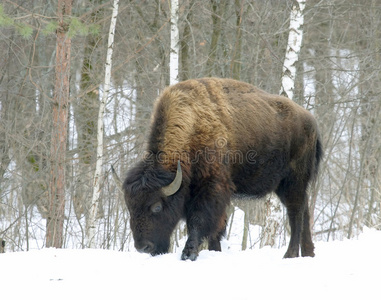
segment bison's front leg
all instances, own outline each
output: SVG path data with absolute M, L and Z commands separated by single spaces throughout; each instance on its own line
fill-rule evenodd
M 189 259 L 193 261 L 197 258 L 201 242 L 205 239 L 207 239 L 209 243 L 209 250 L 221 251 L 220 241 L 225 232 L 226 224 L 226 208 L 230 200 L 230 190 L 216 187 L 219 184 L 213 185 L 209 184 L 204 186 L 197 198 L 193 199 L 187 208 L 187 218 L 188 238 L 182 254 L 182 259 L 185 260 Z
M 199 246 L 201 243 L 201 241 L 199 237 L 199 232 L 198 234 L 197 230 L 193 230 L 189 232 L 189 236 L 185 246 L 182 253 L 181 259 L 184 260 L 190 259 L 191 261 L 195 261 L 198 256 L 198 250 Z
M 202 242 L 202 239 L 206 236 L 205 229 L 210 230 L 212 226 L 204 227 L 204 230 L 194 228 L 189 230 L 189 236 L 183 251 L 181 259 L 185 260 L 189 259 L 193 261 L 198 257 L 199 247 Z M 221 251 L 221 246 L 220 241 L 225 232 L 226 220 L 226 213 L 220 219 L 219 225 L 220 225 L 217 229 L 217 234 L 210 235 L 208 239 L 208 249 L 212 251 Z

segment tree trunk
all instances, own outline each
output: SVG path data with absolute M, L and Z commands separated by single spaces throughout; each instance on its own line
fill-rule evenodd
M 70 16 L 72 5 L 72 0 L 59 0 L 57 9 L 58 23 L 56 49 L 55 86 L 53 104 L 53 120 L 51 142 L 51 161 L 49 195 L 49 210 L 47 222 L 46 241 L 46 246 L 51 247 L 62 248 L 63 244 L 63 230 L 65 206 L 65 166 L 68 120 L 69 92 L 71 42 L 67 34 L 68 26 L 63 17 Z
M 282 81 L 281 87 L 280 94 L 292 99 L 293 97 L 296 75 L 296 64 L 299 58 L 300 51 L 302 44 L 303 31 L 304 17 L 303 13 L 305 5 L 306 0 L 297 0 L 292 9 L 290 17 L 290 24 L 288 42 L 283 68 Z
M 249 230 L 250 225 L 249 220 L 250 219 L 249 216 L 250 210 L 248 209 L 247 208 L 244 212 L 244 219 L 243 236 L 242 241 L 241 250 L 246 250 L 247 248 L 247 242 Z
M 178 26 L 179 10 L 179 4 L 178 0 L 171 0 L 171 38 L 170 36 L 171 43 L 170 48 L 171 46 L 170 53 L 170 85 L 176 84 L 179 80 L 179 75 L 178 77 L 179 71 L 179 30 Z
M 81 73 L 80 88 L 81 92 L 85 92 L 83 96 L 78 98 L 73 102 L 74 116 L 77 134 L 79 157 L 78 161 L 80 173 L 75 185 L 75 196 L 73 200 L 75 214 L 76 214 L 78 221 L 84 213 L 87 218 L 89 208 L 90 200 L 94 161 L 96 151 L 97 119 L 99 108 L 99 89 L 86 92 L 90 87 L 100 80 L 98 72 L 94 72 L 95 66 L 92 58 L 100 42 L 100 36 L 96 36 L 90 35 L 86 37 L 86 43 L 84 49 L 84 55 Z M 96 20 L 96 13 L 94 13 L 94 23 Z
M 95 248 L 95 240 L 96 218 L 98 210 L 101 188 L 102 167 L 103 161 L 103 137 L 104 115 L 107 99 L 109 94 L 111 77 L 112 58 L 116 23 L 118 11 L 119 0 L 114 0 L 112 15 L 109 32 L 107 54 L 105 68 L 105 77 L 104 90 L 99 108 L 97 132 L 97 150 L 96 167 L 93 184 L 93 192 L 87 225 L 88 226 L 87 231 L 88 247 Z
M 212 24 L 213 29 L 210 48 L 206 65 L 206 76 L 210 77 L 214 75 L 215 62 L 217 56 L 218 42 L 222 32 L 221 21 L 223 15 L 228 1 L 222 1 L 222 2 L 214 0 L 211 0 L 212 6 Z
M 269 246 L 273 247 L 276 243 L 275 244 L 275 239 L 278 233 L 279 233 L 279 229 L 281 225 L 282 219 L 282 211 L 280 202 L 274 195 L 270 195 L 266 203 L 267 208 L 265 224 L 262 229 L 262 235 L 260 245 L 261 248 L 265 246 Z
M 191 27 L 190 25 L 192 21 L 193 15 L 193 8 L 195 1 L 196 0 L 192 0 L 189 4 L 189 10 L 187 15 L 185 16 L 183 33 L 180 42 L 181 47 L 180 48 L 181 70 L 180 76 L 182 81 L 189 79 L 191 76 L 191 70 L 189 61 L 190 59 L 190 48 L 188 44 L 190 42 L 191 34 Z
M 233 51 L 232 59 L 230 67 L 231 71 L 231 77 L 234 79 L 238 80 L 240 79 L 241 67 L 241 63 L 242 41 L 242 27 L 243 11 L 244 3 L 239 0 L 235 0 L 236 23 L 236 40 L 235 45 Z

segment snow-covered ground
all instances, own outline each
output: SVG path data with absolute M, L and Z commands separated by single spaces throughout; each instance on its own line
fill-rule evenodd
M 105 250 L 83 250 L 53 249 L 33 250 L 29 252 L 7 253 L 0 255 L 0 299 L 7 299 L 175 299 L 325 299 L 380 299 L 381 269 L 381 232 L 367 228 L 357 239 L 342 241 L 316 243 L 316 258 L 281 259 L 286 249 L 276 249 L 266 248 L 243 251 L 233 250 L 229 246 L 229 242 L 225 240 L 222 253 L 202 251 L 197 261 L 180 261 L 180 253 L 163 255 L 155 257 L 134 252 L 121 252 Z

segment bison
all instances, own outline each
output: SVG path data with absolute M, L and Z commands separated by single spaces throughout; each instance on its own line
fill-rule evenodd
M 299 246 L 302 256 L 314 256 L 314 246 L 311 236 L 307 189 L 317 173 L 322 154 L 322 147 L 315 119 L 308 111 L 285 97 L 270 94 L 249 84 L 231 79 L 205 78 L 184 81 L 166 88 L 155 102 L 146 152 L 141 161 L 128 171 L 123 187 L 126 202 L 130 215 L 130 223 L 136 249 L 140 252 L 156 255 L 168 252 L 171 234 L 181 218 L 186 220 L 188 238 L 180 258 L 194 260 L 198 257 L 199 246 L 205 238 L 208 242 L 208 250 L 221 251 L 220 241 L 225 232 L 227 217 L 226 212 L 232 193 L 237 193 L 260 197 L 274 191 L 287 209 L 291 231 L 291 237 L 285 258 L 299 257 Z

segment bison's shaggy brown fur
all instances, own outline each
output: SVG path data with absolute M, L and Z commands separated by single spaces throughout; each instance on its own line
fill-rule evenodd
M 226 210 L 233 192 L 261 196 L 274 191 L 287 208 L 291 229 L 291 239 L 285 257 L 298 257 L 300 243 L 303 256 L 315 256 L 309 225 L 308 200 L 306 191 L 310 182 L 317 173 L 322 151 L 315 119 L 310 113 L 287 98 L 269 94 L 249 84 L 229 79 L 205 78 L 185 81 L 167 88 L 156 101 L 152 121 L 146 157 L 130 170 L 124 183 L 125 199 L 131 215 L 131 226 L 135 241 L 135 245 L 138 250 L 155 254 L 167 252 L 171 233 L 180 219 L 184 217 L 187 223 L 189 237 L 182 255 L 183 259 L 196 259 L 201 239 L 208 238 L 210 250 L 221 250 L 220 240 L 224 233 L 226 222 Z M 182 185 L 175 194 L 166 197 L 160 189 L 168 185 L 175 176 L 177 161 L 181 161 Z

